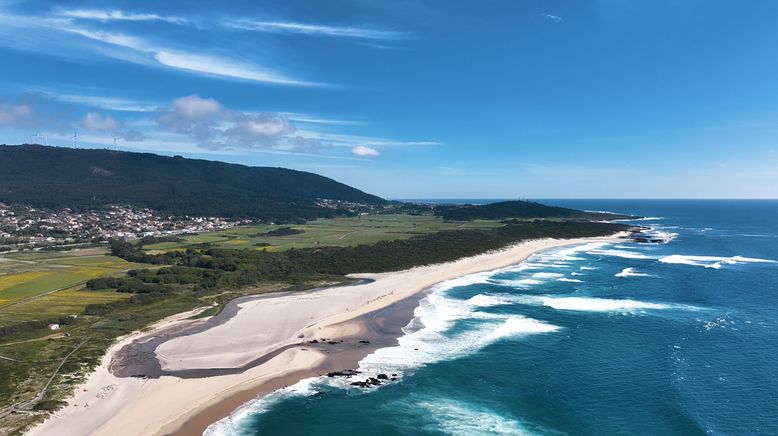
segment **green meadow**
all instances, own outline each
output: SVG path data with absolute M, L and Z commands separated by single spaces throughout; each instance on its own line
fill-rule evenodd
M 182 236 L 180 242 L 168 242 L 146 245 L 145 249 L 151 251 L 169 251 L 207 244 L 216 248 L 243 249 L 266 249 L 272 251 L 280 251 L 295 248 L 309 248 L 319 246 L 350 246 L 362 244 L 371 244 L 382 241 L 404 239 L 419 235 L 440 231 L 470 228 L 493 228 L 503 225 L 496 221 L 446 222 L 437 217 L 426 215 L 415 216 L 409 215 L 366 215 L 358 217 L 320 219 L 297 225 L 259 225 L 247 226 L 221 231 L 192 235 Z M 298 234 L 282 236 L 267 236 L 267 232 L 287 227 L 303 232 Z

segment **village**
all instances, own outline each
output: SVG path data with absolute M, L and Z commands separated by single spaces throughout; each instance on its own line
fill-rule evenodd
M 0 203 L 0 251 L 5 251 L 77 244 L 98 243 L 114 238 L 134 239 L 149 236 L 172 235 L 229 229 L 239 225 L 249 224 L 252 220 L 232 220 L 216 217 L 166 216 L 149 209 L 115 205 L 99 210 L 76 211 L 69 208 L 57 209 L 44 209 L 17 205 L 11 206 Z

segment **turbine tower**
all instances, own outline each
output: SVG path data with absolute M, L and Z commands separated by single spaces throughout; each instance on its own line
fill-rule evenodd
M 74 148 L 78 149 L 78 138 L 77 131 L 74 131 L 74 134 L 72 138 L 74 142 Z
M 113 140 L 113 144 L 114 150 L 115 152 L 117 149 L 117 142 L 118 138 L 114 135 L 112 135 Z

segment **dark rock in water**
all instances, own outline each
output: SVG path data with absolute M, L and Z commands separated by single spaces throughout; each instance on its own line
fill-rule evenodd
M 309 343 L 315 344 L 319 343 L 319 341 L 315 339 L 312 340 L 308 342 L 311 342 Z
M 369 344 L 371 342 L 367 340 L 360 340 L 359 343 L 365 344 Z
M 319 392 L 315 392 L 312 396 L 311 394 L 311 397 L 320 397 L 324 395 L 324 392 L 318 391 Z
M 384 380 L 388 379 L 388 376 L 385 374 L 378 374 L 377 377 L 379 379 Z
M 360 373 L 360 371 L 351 369 L 346 369 L 348 370 L 337 371 L 328 373 L 327 376 L 330 377 L 347 377 L 355 375 Z
M 366 381 L 370 384 L 375 385 L 381 385 L 382 383 L 381 381 L 376 378 L 372 377 L 371 377 Z
M 365 388 L 367 388 L 371 386 L 366 382 L 359 381 L 355 382 L 353 382 L 349 385 Z
M 397 373 L 392 373 L 392 375 L 391 373 L 392 377 L 396 377 L 397 375 Z

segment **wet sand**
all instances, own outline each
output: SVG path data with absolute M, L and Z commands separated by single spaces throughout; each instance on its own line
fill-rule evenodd
M 243 405 L 255 399 L 269 394 L 276 390 L 292 385 L 306 378 L 322 376 L 328 373 L 358 368 L 358 362 L 377 349 L 397 345 L 397 339 L 403 334 L 402 330 L 411 320 L 419 301 L 424 297 L 422 293 L 377 311 L 362 316 L 346 323 L 348 329 L 359 329 L 359 333 L 341 338 L 342 342 L 334 344 L 325 343 L 300 345 L 299 348 L 311 348 L 321 350 L 327 354 L 327 359 L 314 368 L 294 372 L 280 378 L 268 381 L 252 388 L 241 391 L 229 396 L 191 416 L 183 417 L 182 421 L 163 429 L 162 434 L 177 436 L 201 435 L 208 426 L 230 414 Z M 368 345 L 359 341 L 369 341 Z

